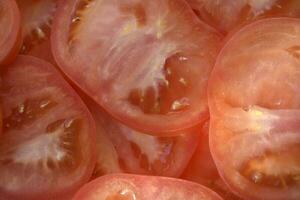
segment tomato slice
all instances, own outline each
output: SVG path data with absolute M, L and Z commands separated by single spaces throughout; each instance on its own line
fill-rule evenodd
M 39 59 L 33 57 L 19 56 L 15 62 L 1 70 L 1 88 L 0 92 L 3 108 L 3 132 L 0 138 L 0 196 L 6 199 L 46 199 L 64 199 L 73 193 L 90 178 L 95 164 L 95 125 L 91 116 L 86 107 L 77 95 L 54 68 L 54 67 Z
M 103 111 L 103 109 L 93 102 L 88 99 L 85 100 L 90 109 L 96 122 L 97 130 L 98 161 L 94 171 L 94 178 L 105 174 L 118 172 L 138 174 L 154 175 L 175 177 L 179 177 L 188 163 L 196 149 L 199 137 L 200 129 L 198 126 L 187 130 L 178 132 L 176 136 L 168 137 L 155 137 L 135 130 L 128 127 L 113 119 L 113 118 Z
M 121 174 L 116 174 L 114 175 L 107 175 L 99 178 L 93 181 L 81 188 L 75 196 L 73 200 L 93 200 L 100 199 L 113 200 L 117 199 L 132 200 L 138 199 L 149 200 L 157 199 L 164 200 L 174 199 L 175 200 L 221 200 L 222 198 L 212 191 L 205 187 L 195 183 L 182 180 L 178 179 L 162 177 Z
M 50 42 L 50 38 L 51 26 L 57 4 L 57 0 L 17 0 L 17 3 L 20 9 L 22 21 L 22 26 L 23 44 L 21 50 L 21 54 L 31 55 L 36 57 L 41 58 L 55 64 L 55 62 L 51 51 Z
M 235 34 L 226 44 L 219 56 L 210 81 L 209 92 L 209 105 L 211 110 L 210 145 L 212 154 L 222 177 L 235 193 L 247 199 L 269 199 L 276 200 L 280 199 L 291 200 L 300 199 L 300 97 L 299 93 L 300 83 L 300 76 L 299 72 L 300 62 L 299 46 L 300 38 L 300 20 L 289 18 L 278 18 L 262 20 L 247 26 Z
M 203 127 L 201 135 L 199 141 L 197 149 L 194 154 L 188 165 L 181 176 L 181 178 L 195 182 L 203 185 L 211 189 L 219 194 L 225 200 L 241 200 L 239 197 L 235 196 L 221 179 L 219 175 L 216 167 L 210 152 L 209 145 L 209 121 Z
M 106 109 L 113 116 L 127 125 L 143 132 L 148 132 L 152 134 L 158 134 L 188 128 L 204 121 L 208 118 L 207 98 L 206 92 L 208 79 L 219 48 L 220 36 L 215 30 L 198 20 L 186 3 L 182 0 L 154 0 L 150 1 L 136 0 L 122 1 L 101 0 L 89 1 L 73 0 L 62 2 L 59 6 L 54 22 L 52 38 L 52 48 L 55 58 L 63 71 L 98 103 Z
M 231 0 L 224 0 L 220 1 L 214 0 L 187 0 L 187 1 L 201 19 L 224 32 L 228 32 L 241 24 L 260 18 L 275 16 L 300 17 L 300 0 L 237 0 L 233 1 Z
M 0 3 L 0 66 L 5 65 L 13 61 L 16 56 L 20 46 L 21 41 L 20 38 L 20 14 L 17 6 L 15 0 L 2 0 Z

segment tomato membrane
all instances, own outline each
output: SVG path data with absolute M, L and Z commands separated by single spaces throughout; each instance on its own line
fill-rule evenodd
M 168 132 L 189 128 L 208 119 L 208 112 L 206 100 L 206 91 L 207 81 L 219 48 L 220 36 L 215 30 L 198 20 L 183 0 L 145 1 L 107 1 L 86 1 L 74 0 L 60 3 L 54 22 L 54 27 L 52 37 L 52 50 L 56 60 L 63 71 L 82 89 L 115 118 L 127 125 L 143 132 L 148 132 L 152 134 L 160 133 L 164 135 L 173 134 Z
M 22 22 L 22 26 L 23 44 L 20 52 L 21 54 L 30 55 L 40 58 L 55 64 L 55 62 L 51 51 L 50 40 L 50 35 L 52 22 L 56 8 L 57 4 L 57 0 L 26 0 L 28 1 L 21 0 L 17 0 L 18 5 L 21 13 Z
M 213 26 L 226 33 L 247 22 L 250 22 L 259 19 L 263 18 L 278 17 L 300 17 L 300 2 L 297 0 L 238 0 L 234 1 L 228 0 L 217 1 L 203 0 L 186 0 L 190 5 L 198 16 L 204 21 Z
M 75 196 L 73 200 L 84 200 L 105 199 L 109 200 L 120 199 L 128 200 L 141 199 L 145 200 L 156 199 L 164 200 L 171 199 L 179 199 L 183 200 L 187 199 L 192 200 L 221 200 L 222 198 L 212 191 L 198 184 L 182 180 L 171 178 L 151 176 L 132 175 L 126 174 L 116 174 L 112 175 L 107 175 L 97 179 L 93 181 L 81 188 Z
M 15 0 L 5 0 L 0 2 L 0 66 L 2 66 L 8 64 L 14 60 L 16 56 L 19 49 L 21 40 L 20 39 L 20 14 L 17 6 Z
M 3 132 L 0 138 L 0 196 L 7 199 L 44 199 L 45 195 L 49 199 L 64 199 L 73 193 L 83 184 L 87 181 L 91 175 L 95 162 L 94 150 L 95 144 L 94 138 L 95 130 L 94 123 L 86 107 L 72 89 L 60 76 L 53 66 L 43 61 L 33 57 L 25 56 L 18 56 L 16 61 L 12 64 L 1 69 L 1 88 L 0 92 L 3 108 Z
M 299 152 L 300 135 L 299 86 L 300 86 L 298 69 L 299 65 L 298 49 L 300 25 L 300 20 L 289 18 L 278 18 L 276 19 L 268 19 L 259 21 L 245 27 L 236 33 L 227 43 L 219 56 L 210 80 L 209 91 L 209 104 L 211 111 L 210 138 L 210 148 L 220 174 L 233 191 L 240 196 L 249 199 L 299 199 L 300 195 L 299 183 L 300 165 Z
M 156 137 L 137 131 L 126 126 L 115 120 L 110 116 L 100 107 L 85 96 L 85 101 L 92 113 L 96 123 L 97 129 L 97 139 L 98 155 L 97 164 L 94 171 L 94 178 L 105 174 L 122 172 L 125 173 L 144 174 L 176 177 L 180 176 L 196 148 L 199 139 L 200 127 L 196 127 L 183 131 L 179 132 L 177 136 L 169 137 Z

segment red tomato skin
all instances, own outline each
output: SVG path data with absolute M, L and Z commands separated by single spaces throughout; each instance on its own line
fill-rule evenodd
M 57 76 L 52 76 L 53 80 L 76 101 L 84 112 L 85 117 L 88 121 L 89 132 L 88 132 L 90 140 L 88 145 L 89 147 L 89 157 L 86 161 L 86 167 L 84 172 L 78 182 L 74 183 L 66 188 L 58 191 L 37 191 L 33 194 L 26 191 L 22 191 L 14 193 L 10 193 L 9 191 L 3 191 L 0 187 L 0 200 L 9 200 L 20 200 L 18 199 L 27 200 L 66 200 L 71 199 L 78 189 L 84 184 L 89 181 L 92 175 L 96 161 L 96 130 L 95 123 L 91 114 L 86 106 L 82 100 L 70 85 L 61 77 L 60 73 L 52 64 L 47 62 L 43 60 L 32 56 L 24 55 L 19 55 L 15 61 L 9 65 L 3 67 L 0 71 L 2 73 L 9 70 L 9 69 L 19 65 L 28 64 L 42 67 L 44 71 L 53 74 L 57 74 Z
M 7 4 L 8 8 L 7 8 L 9 12 L 12 12 L 13 18 L 13 22 L 12 27 L 9 33 L 7 33 L 7 37 L 11 38 L 4 41 L 2 48 L 1 46 L 0 59 L 0 66 L 7 65 L 13 62 L 17 55 L 22 43 L 21 31 L 21 27 L 20 22 L 21 24 L 20 13 L 18 7 L 15 1 L 16 0 L 5 0 L 1 3 L 6 4 Z

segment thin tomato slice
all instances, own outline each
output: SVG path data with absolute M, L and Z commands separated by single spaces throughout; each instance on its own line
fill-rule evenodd
M 209 105 L 211 110 L 210 143 L 211 152 L 221 175 L 226 182 L 235 193 L 247 199 L 293 200 L 300 199 L 300 97 L 299 93 L 300 85 L 300 53 L 300 20 L 289 18 L 279 18 L 275 19 L 268 19 L 259 21 L 245 27 L 230 38 L 219 56 L 210 81 L 209 92 Z
M 154 134 L 169 134 L 165 132 L 188 128 L 204 121 L 208 118 L 207 97 L 206 92 L 208 79 L 219 48 L 220 36 L 215 30 L 198 20 L 184 0 L 154 0 L 150 1 L 118 0 L 114 1 L 106 0 L 85 1 L 81 0 L 63 1 L 59 6 L 54 22 L 52 38 L 52 49 L 56 60 L 64 72 L 81 88 L 99 104 L 113 116 L 127 125 L 143 132 Z
M 19 56 L 15 62 L 1 70 L 1 88 L 0 92 L 3 108 L 3 132 L 0 138 L 0 196 L 6 199 L 66 199 L 66 196 L 71 195 L 90 178 L 95 164 L 95 125 L 89 111 L 77 95 L 54 68 L 54 67 L 39 59 L 33 57 Z
M 20 45 L 21 42 L 20 37 L 20 15 L 19 10 L 15 1 L 16 0 L 2 0 L 0 3 L 0 65 L 4 65 L 9 63 L 12 62 L 17 55 Z
M 246 22 L 252 21 L 259 18 L 269 17 L 273 16 L 300 17 L 300 0 L 234 0 L 236 1 L 228 0 L 187 0 L 187 1 L 198 15 L 201 19 L 222 31 L 227 32 Z
M 50 35 L 52 22 L 56 8 L 57 4 L 57 0 L 16 0 L 17 3 L 21 12 L 22 28 L 23 44 L 21 50 L 21 54 L 31 55 L 36 57 L 41 58 L 55 64 L 55 62 L 51 51 L 50 42 Z
M 98 141 L 97 139 L 98 153 L 98 158 L 97 165 L 95 168 L 94 177 L 100 176 L 104 174 L 120 172 L 127 173 L 166 176 L 175 177 L 179 177 L 188 163 L 196 149 L 200 132 L 200 127 L 191 128 L 187 130 L 178 132 L 177 136 L 169 137 L 155 137 L 132 129 L 115 120 L 101 109 L 98 105 L 91 101 L 86 101 L 91 111 L 96 122 Z
M 161 177 L 133 175 L 119 174 L 113 175 L 107 175 L 97 179 L 93 181 L 81 188 L 75 196 L 73 200 L 96 200 L 100 199 L 113 200 L 118 199 L 135 200 L 139 199 L 146 200 L 154 200 L 152 199 L 167 200 L 171 199 L 174 200 L 222 200 L 222 198 L 212 191 L 198 184 L 178 179 Z

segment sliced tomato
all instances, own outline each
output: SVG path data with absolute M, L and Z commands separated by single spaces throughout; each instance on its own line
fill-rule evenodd
M 177 200 L 221 200 L 222 198 L 212 191 L 205 187 L 195 183 L 182 180 L 178 179 L 162 177 L 148 176 L 135 175 L 121 174 L 117 174 L 113 175 L 107 175 L 97 179 L 93 181 L 81 188 L 75 196 L 73 200 L 96 200 L 100 199 L 113 200 L 117 199 L 132 200 L 140 199 L 147 200 L 151 200 L 155 199 L 166 200 L 172 199 Z
M 41 58 L 55 64 L 55 62 L 51 51 L 50 42 L 50 36 L 52 20 L 53 19 L 57 4 L 57 0 L 17 0 L 17 3 L 20 9 L 22 22 L 22 26 L 23 44 L 20 53 L 28 55 L 31 55 L 36 57 Z
M 178 132 L 178 136 L 168 137 L 156 137 L 137 131 L 126 126 L 115 120 L 101 109 L 96 103 L 86 100 L 96 122 L 98 139 L 97 141 L 98 151 L 98 160 L 94 175 L 95 177 L 110 173 L 114 173 L 118 172 L 138 174 L 157 175 L 162 176 L 179 177 L 188 163 L 196 149 L 199 138 L 200 130 L 198 126 L 187 130 Z
M 203 127 L 202 132 L 200 135 L 199 143 L 197 149 L 194 154 L 192 158 L 184 172 L 181 176 L 181 178 L 195 182 L 203 185 L 211 189 L 219 194 L 225 200 L 241 200 L 240 198 L 234 195 L 222 180 L 219 175 L 216 167 L 210 152 L 209 145 L 209 124 L 207 121 Z
M 52 49 L 56 60 L 63 71 L 98 103 L 106 109 L 113 116 L 127 125 L 143 132 L 157 134 L 189 128 L 208 119 L 207 97 L 206 93 L 207 81 L 217 54 L 219 47 L 220 36 L 215 30 L 198 20 L 184 0 L 155 0 L 149 1 L 137 0 L 118 0 L 114 1 L 108 0 L 83 1 L 79 0 L 63 1 L 59 6 L 54 22 L 52 38 Z
M 300 97 L 299 93 L 300 85 L 300 45 L 300 19 L 278 18 L 276 19 L 268 19 L 259 21 L 245 27 L 235 34 L 226 44 L 219 56 L 210 81 L 209 92 L 209 104 L 211 113 L 210 136 L 210 148 L 220 174 L 233 191 L 240 196 L 247 199 L 295 200 L 300 198 Z
M 19 56 L 13 64 L 1 69 L 1 88 L 0 92 L 3 108 L 3 132 L 0 138 L 0 197 L 7 199 L 66 199 L 66 196 L 71 195 L 90 178 L 95 164 L 95 125 L 89 111 L 77 95 L 54 68 L 54 67 L 39 59 L 33 57 Z
M 295 17 L 300 17 L 300 0 L 234 0 L 236 1 L 228 0 L 224 0 L 220 1 L 216 0 L 187 0 L 187 1 L 201 19 L 224 32 L 228 32 L 243 23 L 264 17 L 278 16 Z
M 0 66 L 5 65 L 13 61 L 14 59 L 17 55 L 20 45 L 21 41 L 20 28 L 20 15 L 19 10 L 15 1 L 16 0 L 2 0 L 0 3 Z

